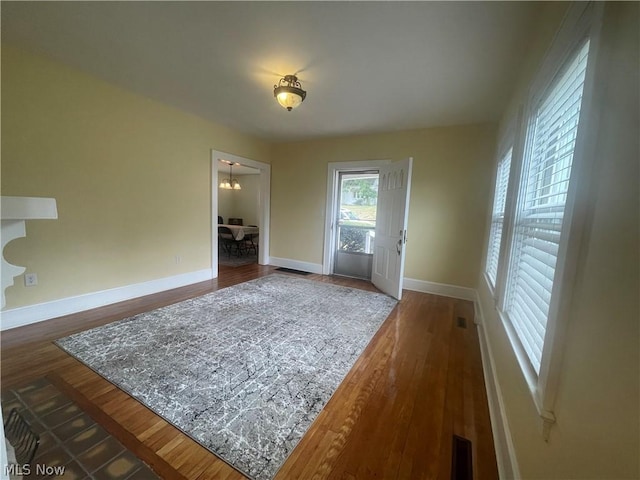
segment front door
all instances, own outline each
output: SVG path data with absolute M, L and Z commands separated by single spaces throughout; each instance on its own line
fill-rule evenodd
M 373 254 L 373 266 L 371 278 L 372 283 L 382 291 L 395 298 L 401 299 L 405 256 L 405 245 L 407 241 L 407 224 L 412 165 L 412 157 L 381 167 L 379 171 L 378 203 L 377 219 L 375 231 L 375 246 Z
M 337 227 L 333 274 L 365 279 L 371 278 L 378 191 L 378 171 L 366 170 L 368 171 L 358 171 L 338 172 L 338 194 L 335 223 Z

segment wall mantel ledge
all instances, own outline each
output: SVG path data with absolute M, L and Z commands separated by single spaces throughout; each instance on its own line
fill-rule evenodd
M 52 198 L 34 197 L 0 196 L 0 202 L 1 228 L 1 242 L 2 256 L 1 265 L 2 299 L 1 308 L 4 308 L 6 302 L 4 293 L 6 289 L 14 284 L 14 278 L 24 273 L 26 269 L 25 268 L 8 263 L 4 257 L 4 249 L 6 245 L 14 239 L 26 236 L 25 220 L 48 219 L 58 219 L 56 199 Z

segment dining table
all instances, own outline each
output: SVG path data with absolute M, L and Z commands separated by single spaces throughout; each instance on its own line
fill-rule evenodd
M 236 241 L 243 240 L 246 236 L 259 233 L 259 228 L 255 226 L 232 225 L 228 224 L 218 224 L 218 226 L 226 227 L 230 229 L 233 236 Z

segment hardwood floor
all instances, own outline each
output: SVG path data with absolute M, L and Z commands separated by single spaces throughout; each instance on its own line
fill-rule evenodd
M 402 302 L 395 308 L 279 472 L 275 478 L 404 479 L 451 479 L 453 435 L 464 437 L 472 442 L 473 479 L 485 480 L 498 478 L 477 333 L 471 302 L 405 290 Z M 4 332 L 1 337 L 2 389 L 9 389 L 31 379 L 47 376 L 109 432 L 154 469 L 164 479 L 241 479 L 242 475 L 138 402 L 54 345 L 51 340 L 272 273 L 274 268 L 254 264 L 236 268 L 221 267 L 218 279 Z M 370 283 L 345 278 L 310 275 L 305 278 L 375 291 Z

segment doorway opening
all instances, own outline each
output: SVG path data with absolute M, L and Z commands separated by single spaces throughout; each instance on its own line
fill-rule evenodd
M 335 223 L 336 227 L 334 263 L 333 274 L 370 280 L 372 271 L 377 210 L 378 184 L 378 170 L 367 170 L 354 172 L 338 172 L 338 185 L 339 183 Z
M 218 265 L 234 267 L 258 263 L 259 239 L 259 233 L 258 221 L 260 214 L 259 208 L 260 176 L 260 170 L 237 163 L 231 164 L 225 160 L 219 160 L 218 169 L 219 174 L 218 197 Z
M 229 250 L 231 259 L 243 251 L 257 255 L 257 263 L 264 265 L 269 263 L 270 196 L 270 165 L 221 151 L 212 150 L 211 167 L 211 185 L 212 191 L 211 202 L 211 252 L 212 278 L 217 278 L 218 274 L 220 244 L 219 227 L 222 218 L 222 223 L 231 230 L 231 240 L 226 246 Z M 241 188 L 229 190 L 221 187 L 222 180 L 237 181 Z M 240 219 L 242 225 L 236 225 Z

